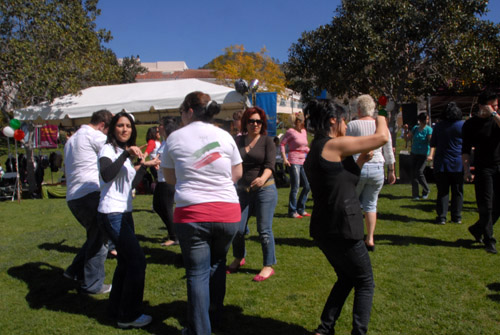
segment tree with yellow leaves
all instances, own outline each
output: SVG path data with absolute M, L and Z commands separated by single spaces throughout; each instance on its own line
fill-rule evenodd
M 284 74 L 277 63 L 268 55 L 265 46 L 258 53 L 252 52 L 246 52 L 243 45 L 232 45 L 224 49 L 224 54 L 219 56 L 203 67 L 215 70 L 215 75 L 219 82 L 234 84 L 234 81 L 241 78 L 249 82 L 253 79 L 258 79 L 260 83 L 259 87 L 259 91 L 277 92 L 279 94 L 283 93 L 285 89 L 285 78 Z

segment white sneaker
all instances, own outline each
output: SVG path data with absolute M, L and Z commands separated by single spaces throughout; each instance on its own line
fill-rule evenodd
M 118 327 L 121 328 L 140 328 L 145 326 L 151 323 L 152 321 L 152 317 L 148 315 L 144 314 L 143 314 L 135 320 L 131 322 L 117 322 Z
M 100 290 L 96 292 L 92 292 L 82 291 L 83 293 L 91 295 L 95 295 L 106 294 L 111 292 L 112 286 L 111 284 L 103 284 Z

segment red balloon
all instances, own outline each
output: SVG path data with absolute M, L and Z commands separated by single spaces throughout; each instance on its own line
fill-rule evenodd
M 383 95 L 378 98 L 378 103 L 382 106 L 386 106 L 386 105 L 388 101 L 386 96 Z
M 24 139 L 25 135 L 24 131 L 20 129 L 18 129 L 14 131 L 14 136 L 13 136 L 15 140 L 20 141 Z

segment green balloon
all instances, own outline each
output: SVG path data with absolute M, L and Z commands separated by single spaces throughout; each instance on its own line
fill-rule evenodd
M 11 119 L 10 122 L 10 127 L 14 129 L 15 130 L 19 129 L 21 125 L 20 121 L 16 119 Z
M 378 115 L 382 116 L 387 117 L 388 115 L 387 111 L 385 109 L 381 109 L 378 111 Z

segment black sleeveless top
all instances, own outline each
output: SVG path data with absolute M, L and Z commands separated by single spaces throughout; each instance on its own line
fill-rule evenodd
M 351 155 L 340 162 L 331 162 L 324 159 L 321 155 L 326 142 L 332 138 L 322 137 L 314 140 L 311 145 L 311 149 L 304 164 L 305 171 L 310 185 L 314 202 L 312 215 L 310 223 L 310 235 L 315 239 L 331 238 L 338 239 L 363 240 L 364 236 L 363 218 L 359 200 L 356 194 L 356 188 L 361 170 Z

